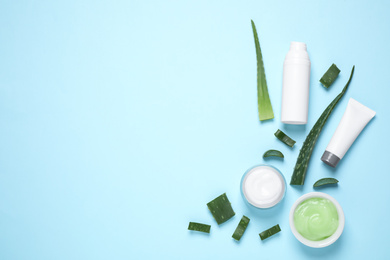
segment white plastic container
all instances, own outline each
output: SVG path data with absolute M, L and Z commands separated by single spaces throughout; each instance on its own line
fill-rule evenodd
M 365 106 L 352 98 L 350 98 L 348 105 L 344 114 L 335 132 L 322 157 L 321 160 L 327 164 L 332 167 L 336 167 L 339 162 L 344 156 L 350 147 L 354 142 L 358 136 L 365 127 L 376 114 L 376 112 Z
M 306 44 L 301 42 L 291 42 L 290 49 L 285 58 L 283 69 L 283 82 L 282 97 L 281 122 L 287 124 L 294 124 L 299 125 L 306 124 L 308 119 L 309 92 L 310 78 L 310 72 L 311 64 L 307 50 Z
M 241 182 L 241 192 L 244 199 L 251 205 L 257 208 L 264 209 L 270 208 L 278 204 L 284 197 L 286 190 L 286 183 L 284 177 L 279 170 L 272 166 L 268 165 L 258 165 L 249 169 L 243 176 Z

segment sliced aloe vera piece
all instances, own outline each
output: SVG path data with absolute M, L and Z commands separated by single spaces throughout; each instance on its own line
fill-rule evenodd
M 250 219 L 248 217 L 244 216 L 243 216 L 240 221 L 235 231 L 232 236 L 235 240 L 239 241 L 243 235 L 249 223 Z
M 188 230 L 197 231 L 206 233 L 210 233 L 210 231 L 211 225 L 204 224 L 200 223 L 193 222 L 189 222 Z
M 277 150 L 270 150 L 266 151 L 263 155 L 263 158 L 271 157 L 275 157 L 284 158 L 284 157 L 283 153 Z
M 355 66 L 353 66 L 350 77 L 347 83 L 340 94 L 331 102 L 321 115 L 315 124 L 306 138 L 300 151 L 294 170 L 290 183 L 292 185 L 303 185 L 305 178 L 308 166 L 314 147 L 322 129 L 333 110 L 345 93 L 353 77 L 354 71 Z
M 320 80 L 324 87 L 328 88 L 331 86 L 338 76 L 340 72 L 340 69 L 334 64 L 333 63 L 330 67 L 322 77 Z
M 335 184 L 339 182 L 337 179 L 333 178 L 323 178 L 319 180 L 314 183 L 313 187 L 317 187 L 330 184 Z
M 232 218 L 235 214 L 231 206 L 231 204 L 226 195 L 226 193 L 224 193 L 207 204 L 207 205 L 218 225 L 223 223 Z
M 257 84 L 258 104 L 258 108 L 259 120 L 262 121 L 274 118 L 274 115 L 272 107 L 269 96 L 264 67 L 262 54 L 259 41 L 257 31 L 254 22 L 251 20 L 252 27 L 254 36 L 256 52 L 257 62 Z
M 291 147 L 293 147 L 296 142 L 297 141 L 295 141 L 279 129 L 275 132 L 275 134 L 274 135 L 281 141 L 287 145 Z
M 276 225 L 260 233 L 259 235 L 261 239 L 262 240 L 263 240 L 270 237 L 271 236 L 281 231 L 279 224 Z

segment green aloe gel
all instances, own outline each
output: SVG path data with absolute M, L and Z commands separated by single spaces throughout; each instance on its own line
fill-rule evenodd
M 322 198 L 311 198 L 306 200 L 299 204 L 294 213 L 294 224 L 297 231 L 305 238 L 312 241 L 318 241 L 323 240 L 331 236 L 337 230 L 339 223 L 339 218 L 337 210 L 334 204 L 330 200 Z

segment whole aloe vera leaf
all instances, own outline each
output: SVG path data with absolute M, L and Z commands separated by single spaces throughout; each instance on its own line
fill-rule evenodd
M 294 170 L 290 183 L 292 185 L 303 185 L 305 178 L 309 162 L 315 145 L 321 131 L 326 122 L 330 115 L 333 110 L 345 93 L 353 77 L 354 71 L 355 66 L 353 66 L 350 77 L 347 83 L 340 94 L 332 101 L 324 111 L 315 124 L 306 138 L 300 151 Z
M 259 117 L 260 121 L 262 121 L 274 118 L 274 115 L 272 107 L 269 96 L 264 67 L 262 55 L 260 45 L 256 28 L 254 23 L 251 19 L 251 21 L 254 37 L 256 50 L 257 62 L 257 83 L 258 105 L 258 109 Z

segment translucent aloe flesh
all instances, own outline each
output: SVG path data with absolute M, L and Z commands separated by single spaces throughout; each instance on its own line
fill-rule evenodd
M 265 73 L 262 55 L 260 45 L 256 28 L 254 22 L 251 20 L 252 27 L 253 31 L 256 50 L 257 62 L 257 83 L 258 105 L 258 112 L 260 121 L 262 121 L 275 118 L 269 96 Z
M 347 83 L 340 94 L 332 101 L 324 111 L 315 124 L 306 138 L 300 151 L 294 170 L 290 183 L 292 185 L 303 185 L 305 178 L 308 166 L 314 147 L 322 129 L 333 110 L 345 93 L 353 77 L 354 71 L 355 66 L 353 66 L 350 77 Z

